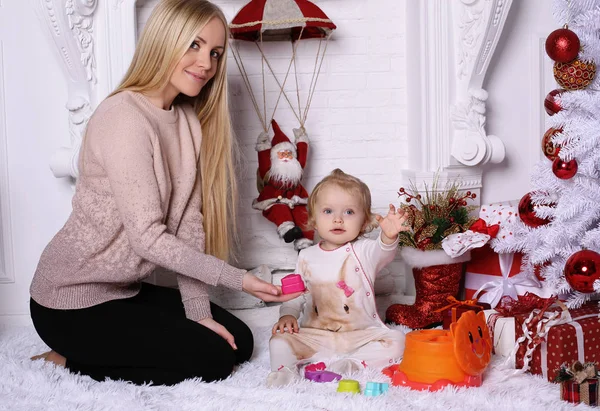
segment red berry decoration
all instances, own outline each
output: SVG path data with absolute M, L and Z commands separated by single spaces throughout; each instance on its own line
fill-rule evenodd
M 534 228 L 544 225 L 550 222 L 550 218 L 541 218 L 536 215 L 535 210 L 538 207 L 532 203 L 531 197 L 531 193 L 525 194 L 519 202 L 518 209 L 519 216 L 525 225 Z
M 581 250 L 570 256 L 565 265 L 564 271 L 565 279 L 572 289 L 584 293 L 593 293 L 594 291 L 593 284 L 595 280 L 600 279 L 600 254 L 597 253 L 591 250 Z
M 431 244 L 432 239 L 428 237 L 417 243 L 417 247 L 422 250 L 426 250 L 425 249 L 429 244 Z
M 572 31 L 565 27 L 554 31 L 547 37 L 545 45 L 546 52 L 551 59 L 557 62 L 567 63 L 575 59 L 578 55 L 580 48 L 580 41 L 577 35 Z
M 595 76 L 596 72 L 596 65 L 592 62 L 584 62 L 578 59 L 568 63 L 556 62 L 555 61 L 553 69 L 555 79 L 561 87 L 567 90 L 578 90 L 586 88 L 591 83 Z
M 553 162 L 552 169 L 553 173 L 559 178 L 564 180 L 572 178 L 577 172 L 578 168 L 578 162 L 574 159 L 566 162 L 557 157 Z
M 557 133 L 563 132 L 563 128 L 554 129 L 556 128 L 549 128 L 545 133 L 542 140 L 542 149 L 544 154 L 550 161 L 554 161 L 558 156 L 560 150 L 560 146 L 554 145 L 551 141 L 552 137 Z
M 549 92 L 545 98 L 544 103 L 545 110 L 547 114 L 551 116 L 557 113 L 562 110 L 560 103 L 556 98 L 561 96 L 559 95 L 566 90 L 562 89 L 556 89 Z

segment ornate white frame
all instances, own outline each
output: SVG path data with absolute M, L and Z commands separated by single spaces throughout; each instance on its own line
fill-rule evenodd
M 482 164 L 501 162 L 505 156 L 505 150 L 502 141 L 496 136 L 486 134 L 485 127 L 485 102 L 487 98 L 487 93 L 483 88 L 484 79 L 491 59 L 499 39 L 510 8 L 513 0 L 461 0 L 462 5 L 456 7 L 461 9 L 462 13 L 459 25 L 461 29 L 460 36 L 460 48 L 458 77 L 464 85 L 463 79 L 467 80 L 467 87 L 460 87 L 461 94 L 452 111 L 452 117 L 454 132 L 451 152 L 452 156 L 462 164 L 470 166 Z M 478 56 L 473 60 L 476 51 Z
M 117 84 L 125 72 L 135 49 L 136 19 L 136 0 L 31 0 L 39 18 L 56 47 L 56 54 L 66 78 L 68 87 L 68 100 L 66 106 L 69 112 L 69 127 L 72 145 L 57 150 L 50 161 L 51 170 L 57 178 L 78 176 L 77 161 L 84 130 L 94 108 Z
M 487 93 L 483 87 L 486 72 L 505 23 L 512 0 L 421 0 L 407 2 L 407 55 L 420 57 L 408 65 L 407 74 L 412 81 L 408 82 L 408 95 L 414 98 L 408 106 L 408 127 L 410 159 L 409 169 L 402 172 L 403 180 L 411 180 L 421 187 L 427 183 L 430 187 L 435 175 L 439 177 L 439 187 L 444 187 L 446 181 L 461 177 L 461 186 L 479 194 L 482 184 L 482 166 L 489 162 L 501 163 L 505 156 L 505 149 L 501 139 L 485 132 L 485 104 Z M 457 51 L 456 55 L 451 54 L 454 47 Z

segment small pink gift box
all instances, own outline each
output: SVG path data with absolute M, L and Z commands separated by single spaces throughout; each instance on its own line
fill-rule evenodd
M 289 294 L 297 292 L 301 292 L 305 290 L 305 286 L 300 274 L 290 274 L 282 278 L 281 282 L 283 286 L 281 286 L 283 294 Z

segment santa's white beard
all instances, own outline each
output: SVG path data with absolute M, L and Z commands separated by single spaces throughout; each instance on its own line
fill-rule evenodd
M 276 153 L 273 159 L 272 155 L 271 157 L 270 179 L 274 182 L 283 185 L 295 186 L 299 183 L 302 177 L 303 170 L 300 164 L 296 158 L 294 158 L 285 162 L 277 157 Z

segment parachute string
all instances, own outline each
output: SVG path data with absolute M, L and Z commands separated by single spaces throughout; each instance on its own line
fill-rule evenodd
M 232 41 L 233 45 L 232 50 L 232 54 L 240 71 L 243 80 L 252 102 L 258 117 L 265 132 L 268 131 L 266 119 L 263 116 L 261 112 L 259 107 L 258 102 L 254 94 L 251 84 L 249 80 L 248 75 L 242 60 L 238 44 L 234 41 Z M 237 50 L 237 56 L 236 53 L 234 50 Z M 266 110 L 265 113 L 266 116 Z
M 269 124 L 270 122 L 266 117 L 267 113 L 266 102 L 266 91 L 265 72 L 264 63 L 266 58 L 265 58 L 264 54 L 261 53 L 261 70 L 262 74 L 263 96 L 263 104 L 265 119 L 265 130 L 267 133 L 270 126 Z M 263 37 L 263 33 L 261 29 L 260 34 L 260 42 L 262 45 Z
M 298 79 L 298 73 L 295 56 L 294 55 L 294 47 L 292 47 L 293 51 L 294 72 L 296 85 L 296 90 L 298 106 L 298 111 L 300 115 L 302 111 L 301 107 L 300 94 L 300 89 Z M 298 41 L 299 39 L 300 41 L 301 35 L 300 34 Z M 303 126 L 303 124 L 300 125 Z
M 325 45 L 319 66 L 317 71 L 316 68 L 317 62 L 319 57 L 321 45 L 321 39 L 319 42 L 319 48 L 317 53 L 317 57 L 315 63 L 315 70 L 313 71 L 314 85 L 311 79 L 311 89 L 309 86 L 309 94 L 306 105 L 303 117 L 302 118 L 301 125 L 303 128 L 306 121 L 311 104 L 316 88 L 318 78 L 321 70 L 328 44 L 329 36 L 330 38 L 331 33 L 325 38 Z
M 301 121 L 301 113 L 296 113 L 295 109 L 288 96 L 284 89 L 286 83 L 290 72 L 291 71 L 291 67 L 295 58 L 296 54 L 297 42 L 294 46 L 292 59 L 291 59 L 285 76 L 282 84 L 277 77 L 269 61 L 265 56 L 263 51 L 260 45 L 256 43 L 258 48 L 266 63 L 273 77 L 279 86 L 280 92 L 275 105 L 272 118 L 274 117 L 278 104 L 282 95 L 284 96 L 291 108 L 294 115 L 300 124 Z M 300 35 L 301 37 L 302 30 Z
M 322 43 L 320 39 L 319 44 L 315 58 L 315 62 L 311 79 L 308 89 L 307 102 L 307 104 L 305 108 L 305 112 L 308 105 L 310 98 L 310 94 L 314 84 L 315 80 L 320 52 Z M 303 119 L 304 119 L 305 115 L 302 115 Z

